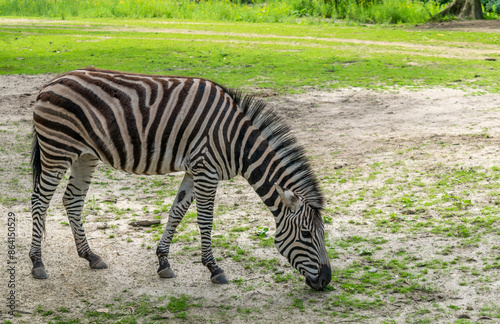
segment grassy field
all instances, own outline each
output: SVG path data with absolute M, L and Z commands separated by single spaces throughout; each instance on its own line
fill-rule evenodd
M 135 20 L 33 21 L 2 19 L 0 23 L 0 73 L 58 73 L 86 66 L 146 73 L 177 75 L 195 75 L 212 79 L 232 87 L 257 89 L 270 88 L 279 92 L 292 92 L 307 88 L 332 89 L 340 87 L 387 88 L 398 86 L 427 87 L 432 86 L 466 87 L 499 91 L 497 64 L 499 39 L 496 33 L 451 32 L 440 30 L 423 30 L 412 27 L 342 26 L 323 25 L 302 27 L 298 25 L 275 24 L 221 23 L 196 23 L 188 21 Z

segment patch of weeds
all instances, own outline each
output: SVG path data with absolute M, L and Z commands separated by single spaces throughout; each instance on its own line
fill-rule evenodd
M 400 199 L 401 201 L 403 209 L 404 208 L 409 208 L 414 207 L 415 203 L 416 203 L 416 199 L 412 196 L 404 196 Z
M 344 293 L 339 293 L 341 294 L 334 295 L 327 300 L 329 304 L 337 309 L 342 312 L 347 312 L 351 309 L 369 309 L 378 308 L 386 304 L 379 298 L 369 299 L 365 299 L 357 298 L 350 294 Z
M 262 247 L 273 247 L 274 245 L 274 238 L 272 237 L 266 237 L 268 238 L 261 239 L 259 243 L 259 246 Z
M 174 236 L 172 239 L 172 243 L 179 242 L 190 242 L 197 241 L 198 239 L 199 233 L 198 229 L 193 229 L 193 230 L 186 232 L 183 233 L 179 231 L 178 233 L 174 234 Z
M 36 313 L 41 315 L 42 316 L 46 317 L 47 316 L 55 314 L 53 310 L 45 310 L 42 305 L 38 305 L 36 309 Z
M 491 305 L 482 307 L 480 310 L 479 315 L 482 316 L 486 316 L 494 318 L 500 318 L 500 306 L 495 304 L 493 304 Z
M 367 239 L 360 236 L 359 236 L 353 235 L 355 236 L 349 236 L 345 241 L 349 243 L 355 243 L 366 242 L 367 240 Z
M 259 240 L 259 246 L 262 247 L 273 247 L 274 243 L 274 238 L 273 238 L 269 236 L 268 235 L 269 228 L 265 227 L 259 226 L 250 237 L 254 239 Z
M 267 233 L 269 230 L 270 229 L 266 227 L 262 227 L 260 226 L 255 230 L 254 234 L 259 238 L 263 238 L 267 236 L 268 235 Z
M 291 280 L 292 280 L 293 276 L 294 275 L 290 272 L 282 274 L 278 273 L 273 275 L 273 279 L 276 283 L 287 282 Z
M 305 310 L 304 301 L 302 299 L 296 298 L 293 301 L 292 306 L 293 308 L 297 308 L 300 312 L 304 312 Z
M 171 312 L 176 313 L 185 311 L 189 306 L 188 304 L 188 300 L 187 296 L 183 295 L 182 296 L 178 298 L 173 296 L 171 297 L 169 302 L 167 305 L 167 309 Z
M 250 229 L 250 226 L 244 226 L 240 227 L 236 227 L 231 229 L 232 232 L 242 232 L 246 231 Z
M 70 311 L 65 307 L 60 307 L 56 309 L 58 312 L 63 313 L 67 313 Z
M 467 209 L 470 205 L 471 207 L 472 203 L 471 200 L 467 199 L 463 199 L 460 197 L 447 194 L 445 194 L 442 199 L 443 199 L 443 201 L 447 202 L 451 201 L 453 205 L 454 206 L 460 210 L 462 210 Z
M 363 214 L 363 216 L 367 217 L 371 217 L 382 214 L 384 212 L 380 209 L 376 208 L 368 208 L 370 209 L 366 209 L 362 210 Z
M 359 249 L 358 251 L 358 255 L 361 256 L 370 256 L 374 253 L 373 252 L 372 250 L 364 249 Z
M 248 314 L 252 312 L 252 309 L 251 308 L 247 308 L 237 307 L 236 311 L 239 313 L 244 314 Z
M 384 244 L 388 242 L 388 240 L 382 237 L 376 237 L 374 238 L 369 240 L 372 244 L 377 245 L 379 245 Z
M 98 210 L 97 201 L 95 195 L 91 195 L 93 196 L 88 200 L 87 204 L 87 208 L 93 211 Z
M 234 232 L 230 232 L 226 234 L 218 234 L 213 236 L 212 239 L 212 246 L 215 247 L 221 247 L 225 249 L 230 249 L 234 250 L 235 249 L 237 245 L 235 244 L 236 240 L 239 236 L 240 235 Z
M 279 261 L 275 258 L 271 259 L 261 259 L 254 256 L 252 256 L 247 259 L 247 261 L 245 265 L 245 269 L 253 270 L 257 270 L 260 272 L 264 273 L 275 271 L 277 270 L 279 265 L 280 265 Z
M 392 233 L 395 233 L 400 231 L 403 227 L 403 223 L 407 221 L 407 219 L 404 215 L 397 213 L 391 213 L 388 218 L 378 220 L 376 224 L 379 227 L 390 229 Z
M 238 246 L 236 246 L 235 245 L 234 250 L 237 253 L 235 254 L 231 254 L 231 257 L 234 261 L 239 262 L 246 260 L 246 259 L 244 256 L 249 254 L 250 253 L 246 250 Z

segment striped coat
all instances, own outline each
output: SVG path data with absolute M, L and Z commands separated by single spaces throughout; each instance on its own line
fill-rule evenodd
M 34 110 L 34 123 L 35 135 L 32 159 L 34 183 L 34 192 L 32 198 L 33 238 L 30 256 L 34 264 L 32 273 L 36 277 L 47 277 L 41 258 L 40 240 L 43 234 L 45 213 L 55 188 L 66 171 L 71 168 L 71 178 L 63 199 L 74 235 L 79 255 L 89 261 L 91 267 L 100 268 L 108 266 L 99 256 L 91 251 L 86 240 L 80 216 L 93 171 L 99 160 L 117 169 L 136 174 L 165 174 L 176 171 L 185 171 L 185 176 L 171 210 L 166 228 L 157 250 L 159 261 L 158 274 L 163 277 L 174 277 L 168 259 L 170 243 L 176 228 L 192 201 L 196 198 L 202 246 L 202 262 L 210 270 L 212 282 L 221 283 L 228 282 L 222 270 L 216 263 L 211 250 L 211 233 L 213 218 L 213 205 L 218 181 L 230 179 L 239 174 L 247 179 L 273 214 L 277 222 L 276 247 L 305 278 L 310 287 L 321 289 L 330 282 L 330 266 L 325 247 L 323 223 L 320 214 L 323 207 L 323 198 L 318 185 L 303 151 L 281 119 L 262 102 L 251 97 L 244 97 L 213 82 L 200 78 L 156 76 L 92 69 L 82 69 L 63 74 L 46 84 L 39 93 Z

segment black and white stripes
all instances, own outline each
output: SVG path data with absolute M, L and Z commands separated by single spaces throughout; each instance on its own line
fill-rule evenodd
M 34 192 L 32 198 L 33 238 L 30 256 L 34 265 L 32 273 L 35 277 L 44 278 L 46 274 L 41 258 L 40 242 L 44 229 L 45 213 L 54 190 L 67 169 L 71 168 L 71 178 L 63 198 L 80 257 L 85 257 L 93 268 L 107 267 L 103 260 L 91 251 L 86 240 L 80 217 L 84 199 L 91 181 L 91 175 L 99 159 L 119 170 L 137 174 L 164 174 L 175 171 L 185 171 L 185 176 L 171 210 L 166 228 L 157 250 L 160 265 L 158 272 L 161 277 L 174 277 L 168 261 L 169 246 L 175 230 L 192 201 L 196 198 L 202 247 L 202 261 L 212 273 L 212 281 L 219 283 L 227 282 L 222 270 L 216 265 L 211 248 L 211 235 L 214 199 L 218 181 L 229 179 L 239 174 L 247 179 L 274 215 L 277 223 L 276 244 L 279 250 L 306 278 L 306 283 L 319 290 L 330 282 L 330 266 L 324 243 L 324 232 L 320 212 L 323 207 L 323 197 L 302 149 L 296 142 L 283 122 L 275 113 L 265 107 L 265 103 L 229 90 L 213 82 L 199 78 L 175 77 L 144 75 L 93 69 L 82 69 L 63 74 L 45 85 L 40 92 L 34 110 L 34 128 L 33 163 Z

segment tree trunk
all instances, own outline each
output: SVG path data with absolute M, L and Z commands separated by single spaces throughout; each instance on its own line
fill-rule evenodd
M 483 15 L 481 3 L 481 0 L 455 0 L 442 11 L 434 16 L 434 18 L 438 18 L 443 17 L 450 15 L 458 17 L 460 19 L 483 19 Z

